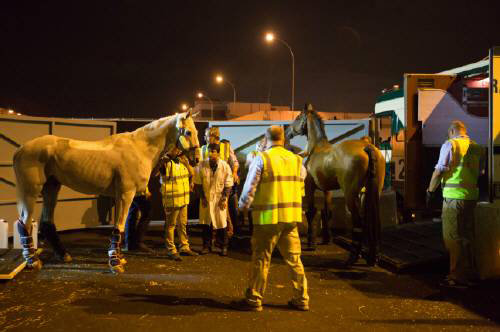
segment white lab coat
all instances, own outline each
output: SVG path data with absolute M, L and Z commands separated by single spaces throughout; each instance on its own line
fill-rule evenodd
M 200 199 L 200 207 L 199 220 L 200 224 L 208 225 L 212 224 L 214 229 L 218 229 L 227 227 L 227 206 L 223 211 L 219 207 L 219 203 L 224 187 L 233 187 L 233 181 L 232 172 L 228 163 L 220 159 L 218 161 L 218 165 L 215 174 L 211 170 L 208 159 L 207 159 L 200 162 L 195 171 L 194 183 L 199 185 L 201 184 L 206 198 L 208 202 L 208 207 L 203 207 Z

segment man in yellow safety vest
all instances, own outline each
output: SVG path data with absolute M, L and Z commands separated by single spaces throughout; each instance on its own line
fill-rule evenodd
M 479 194 L 477 183 L 481 168 L 481 161 L 483 153 L 482 148 L 468 137 L 465 125 L 460 121 L 453 121 L 448 130 L 448 139 L 441 147 L 439 159 L 431 178 L 426 197 L 427 205 L 431 201 L 440 182 L 443 190 L 442 218 L 443 238 L 450 257 L 449 275 L 441 284 L 442 286 L 464 288 L 473 285 L 477 279 L 474 252 L 475 237 L 474 232 L 475 225 L 474 214 Z
M 186 256 L 197 256 L 198 254 L 190 249 L 187 233 L 187 207 L 189 202 L 191 187 L 190 180 L 195 172 L 190 165 L 186 157 L 179 155 L 181 151 L 177 148 L 173 148 L 167 155 L 163 164 L 159 169 L 161 176 L 160 180 L 162 199 L 165 215 L 165 219 L 164 236 L 169 258 L 177 261 L 181 260 L 179 254 Z M 179 253 L 174 243 L 174 233 L 176 227 L 180 243 Z
M 236 309 L 252 311 L 261 311 L 263 295 L 265 290 L 272 252 L 276 245 L 290 269 L 293 287 L 293 299 L 287 303 L 291 308 L 304 311 L 309 310 L 306 277 L 300 257 L 301 253 L 301 247 L 297 224 L 302 221 L 302 189 L 306 173 L 301 157 L 285 149 L 284 145 L 285 141 L 283 128 L 276 126 L 271 126 L 265 134 L 270 147 L 268 150 L 259 153 L 254 159 L 250 167 L 239 202 L 239 210 L 245 210 L 252 206 L 253 223 L 252 248 L 252 260 L 249 284 L 245 294 L 245 299 L 232 303 Z

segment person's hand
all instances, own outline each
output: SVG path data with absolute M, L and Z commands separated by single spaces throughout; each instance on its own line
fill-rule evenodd
M 240 183 L 240 179 L 237 173 L 233 174 L 233 180 L 235 184 L 239 184 Z
M 436 192 L 435 191 L 431 192 L 428 189 L 426 192 L 426 198 L 425 200 L 426 208 L 429 209 L 434 201 L 436 196 Z
M 208 205 L 208 200 L 207 202 L 206 198 L 203 198 L 201 199 L 202 205 L 205 209 Z
M 146 191 L 145 195 L 146 199 L 150 200 L 148 199 L 150 199 L 152 195 L 151 192 L 148 191 L 150 190 Z
M 239 207 L 238 205 L 238 211 L 241 213 L 246 213 L 248 212 L 248 208 L 246 207 Z
M 190 192 L 193 192 L 194 190 L 194 182 L 192 181 L 191 180 L 189 185 L 190 189 Z
M 227 205 L 226 200 L 227 199 L 221 199 L 219 202 L 219 207 L 221 210 L 225 210 Z

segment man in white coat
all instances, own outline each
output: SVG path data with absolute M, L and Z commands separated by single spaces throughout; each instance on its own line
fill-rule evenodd
M 203 228 L 202 236 L 203 238 L 203 248 L 200 254 L 205 254 L 212 250 L 212 233 L 211 229 L 217 230 L 216 234 L 221 238 L 222 246 L 221 255 L 226 257 L 228 244 L 227 223 L 227 200 L 233 185 L 233 180 L 231 168 L 227 163 L 219 158 L 220 148 L 219 144 L 212 143 L 208 145 L 209 158 L 201 161 L 196 169 L 194 178 L 195 190 L 200 195 L 200 206 L 199 221 Z

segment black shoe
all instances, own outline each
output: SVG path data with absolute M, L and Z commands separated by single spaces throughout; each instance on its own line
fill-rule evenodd
M 203 248 L 200 252 L 199 254 L 201 255 L 205 255 L 209 253 L 211 250 L 207 247 L 203 247 Z
M 237 301 L 232 301 L 230 304 L 231 307 L 236 310 L 241 311 L 250 311 L 259 312 L 263 310 L 263 309 L 262 305 L 254 305 L 249 303 L 244 299 Z
M 309 305 L 307 304 L 297 304 L 291 300 L 288 302 L 288 306 L 293 309 L 300 311 L 309 311 Z

